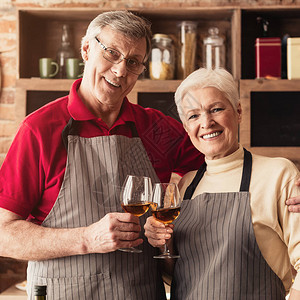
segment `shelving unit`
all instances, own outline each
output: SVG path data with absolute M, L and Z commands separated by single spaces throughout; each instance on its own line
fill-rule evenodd
M 255 7 L 251 6 L 195 7 L 168 8 L 152 9 L 131 9 L 151 21 L 153 33 L 164 33 L 170 35 L 175 41 L 177 30 L 176 24 L 184 20 L 198 21 L 197 36 L 197 59 L 198 67 L 201 66 L 202 57 L 201 42 L 207 33 L 207 29 L 212 26 L 217 26 L 226 43 L 226 67 L 239 83 L 241 99 L 244 112 L 243 121 L 240 128 L 240 140 L 243 145 L 255 153 L 272 156 L 282 156 L 292 159 L 300 166 L 300 158 L 298 141 L 297 139 L 294 146 L 276 146 L 254 145 L 253 135 L 256 119 L 254 115 L 255 111 L 251 110 L 252 103 L 257 102 L 253 97 L 262 97 L 270 102 L 274 96 L 273 92 L 283 93 L 294 92 L 288 96 L 299 100 L 295 107 L 300 111 L 300 80 L 255 80 L 255 58 L 254 45 L 257 34 L 256 17 L 263 17 L 269 21 L 269 35 L 282 38 L 285 33 L 293 37 L 300 36 L 300 4 L 290 6 L 275 5 L 277 6 Z M 18 62 L 19 78 L 17 82 L 17 117 L 19 122 L 33 109 L 63 94 L 67 94 L 73 80 L 61 79 L 38 79 L 38 57 L 50 57 L 55 58 L 60 39 L 62 25 L 67 22 L 73 30 L 73 43 L 78 51 L 77 55 L 80 59 L 80 43 L 90 20 L 103 11 L 92 9 L 76 8 L 78 9 L 22 9 L 18 11 L 19 31 Z M 164 112 L 175 117 L 173 95 L 180 82 L 179 80 L 161 81 L 154 81 L 146 78 L 139 80 L 128 96 L 129 100 L 135 103 L 160 109 Z M 277 98 L 273 112 L 280 112 L 282 108 Z M 300 121 L 296 120 L 296 126 L 300 126 Z M 286 116 L 286 122 L 292 122 Z M 271 111 L 265 111 L 266 116 Z
M 240 141 L 244 147 L 256 154 L 271 156 L 279 156 L 286 157 L 294 161 L 300 167 L 300 155 L 299 151 L 300 143 L 300 120 L 299 116 L 300 108 L 300 80 L 268 80 L 256 79 L 254 80 L 240 80 L 240 98 L 243 111 L 242 116 L 242 122 L 240 128 Z M 259 147 L 257 144 L 259 140 Z
M 282 38 L 286 34 L 292 37 L 300 37 L 300 7 L 286 7 L 275 6 L 271 7 L 248 8 L 241 11 L 241 65 L 242 69 L 241 76 L 242 79 L 255 79 L 255 53 L 254 49 L 255 41 L 259 31 L 257 24 L 257 17 L 261 17 L 269 22 L 268 28 L 269 36 L 272 37 L 278 37 Z

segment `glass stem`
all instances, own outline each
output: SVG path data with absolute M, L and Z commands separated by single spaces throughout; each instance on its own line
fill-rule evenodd
M 170 252 L 167 246 L 167 243 L 165 243 L 164 246 L 164 254 L 170 254 Z

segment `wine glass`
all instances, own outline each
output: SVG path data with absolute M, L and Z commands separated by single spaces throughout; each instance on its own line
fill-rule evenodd
M 139 217 L 146 213 L 149 208 L 151 203 L 152 185 L 150 177 L 141 176 L 127 175 L 126 179 L 122 187 L 120 196 L 121 200 L 121 205 L 124 211 L 132 214 Z M 118 250 L 122 251 L 134 253 L 141 253 L 142 250 L 132 247 L 130 248 L 121 248 Z
M 165 224 L 170 224 L 179 216 L 180 212 L 180 206 L 182 201 L 180 195 L 178 187 L 176 183 L 156 183 L 153 190 L 152 197 L 152 203 L 151 208 L 153 217 L 159 221 Z M 179 255 L 172 255 L 169 250 L 166 243 L 164 246 L 164 252 L 159 255 L 153 257 L 155 258 L 179 258 Z

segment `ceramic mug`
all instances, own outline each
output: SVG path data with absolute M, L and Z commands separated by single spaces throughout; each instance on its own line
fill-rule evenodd
M 83 68 L 84 64 L 81 59 L 75 58 L 67 58 L 66 61 L 66 75 L 68 79 L 75 79 L 83 76 Z
M 59 70 L 59 66 L 58 65 L 53 59 L 49 58 L 40 58 L 39 61 L 39 67 L 40 77 L 43 78 L 52 78 L 57 74 Z

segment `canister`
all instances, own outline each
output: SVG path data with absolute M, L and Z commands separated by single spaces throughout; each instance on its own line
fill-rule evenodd
M 219 29 L 216 27 L 212 27 L 208 29 L 208 35 L 207 37 L 203 39 L 203 66 L 209 69 L 213 68 L 218 68 L 222 67 L 225 68 L 225 49 L 224 40 L 219 34 Z
M 287 39 L 287 75 L 288 79 L 300 79 L 300 37 L 291 37 Z
M 196 66 L 196 59 L 197 37 L 197 22 L 191 21 L 183 21 L 177 24 L 178 32 L 177 67 L 177 79 L 184 79 L 191 73 L 195 70 Z
M 268 37 L 264 38 L 256 38 L 255 48 L 256 68 L 256 78 L 270 77 L 281 78 L 281 39 L 277 37 Z
M 175 65 L 175 50 L 173 45 L 172 40 L 168 35 L 164 34 L 155 34 L 152 39 L 152 45 L 150 58 L 149 69 L 149 74 L 151 79 L 160 80 L 169 80 L 174 79 Z

